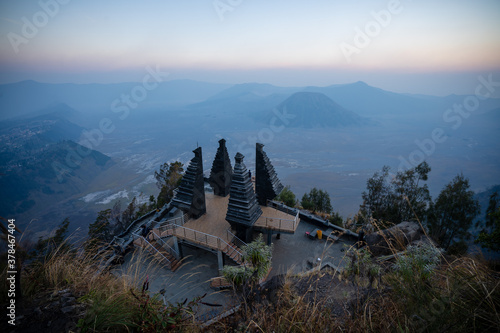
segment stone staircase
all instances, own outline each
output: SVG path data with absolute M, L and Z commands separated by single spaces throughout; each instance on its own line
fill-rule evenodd
M 225 254 L 231 259 L 239 265 L 243 265 L 242 257 L 241 252 L 242 254 L 242 250 L 237 247 L 234 243 L 228 243 L 228 245 L 223 248 L 222 251 Z
M 145 238 L 141 236 L 137 237 L 135 241 L 134 240 L 134 245 L 144 248 L 160 263 L 165 266 L 169 268 L 170 270 L 175 271 L 180 267 L 182 263 L 172 254 L 168 251 L 155 239 L 152 239 L 149 235 Z
M 149 241 L 152 246 L 166 258 L 169 260 L 170 264 L 170 268 L 173 272 L 177 270 L 181 265 L 181 261 L 176 259 L 172 254 L 164 249 L 156 240 Z

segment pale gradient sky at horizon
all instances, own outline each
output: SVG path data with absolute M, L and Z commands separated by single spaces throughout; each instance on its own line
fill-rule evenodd
M 26 44 L 20 44 L 18 54 L 14 51 L 8 36 L 13 33 L 23 36 L 23 16 L 33 23 L 33 16 L 42 10 L 38 1 L 3 1 L 0 5 L 0 83 L 32 79 L 44 82 L 105 83 L 141 80 L 146 66 L 160 66 L 171 73 L 171 79 L 189 79 L 228 83 L 263 82 L 280 85 L 325 85 L 362 80 L 385 89 L 403 92 L 437 94 L 466 93 L 477 85 L 477 76 L 492 73 L 500 80 L 500 0 L 467 1 L 463 0 L 400 0 L 400 13 L 391 15 L 390 23 L 373 36 L 368 46 L 359 48 L 359 54 L 353 54 L 349 64 L 339 47 L 344 42 L 354 46 L 355 27 L 363 29 L 373 18 L 370 12 L 386 10 L 390 1 L 366 1 L 219 0 L 224 3 L 240 3 L 221 20 L 211 0 L 174 1 L 164 0 L 134 1 L 127 0 L 89 1 L 68 0 L 66 4 L 61 4 L 56 15 L 50 18 Z M 57 0 L 41 0 L 45 3 Z

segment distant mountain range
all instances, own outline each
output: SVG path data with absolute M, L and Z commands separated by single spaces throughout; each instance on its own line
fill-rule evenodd
M 38 112 L 44 109 L 51 108 L 59 104 L 64 103 L 80 111 L 86 111 L 110 112 L 112 104 L 115 100 L 121 101 L 123 95 L 128 95 L 131 101 L 136 107 L 145 108 L 169 107 L 189 104 L 202 101 L 231 86 L 227 84 L 216 84 L 186 80 L 162 81 L 156 88 L 149 90 L 141 89 L 143 83 L 89 84 L 51 84 L 32 81 L 24 81 L 16 83 L 0 85 L 0 120 L 16 117 Z M 139 87 L 137 91 L 146 91 L 146 96 L 142 97 L 142 92 L 136 92 L 138 98 L 134 99 L 132 94 L 135 87 Z
M 498 183 L 500 110 L 500 99 L 481 100 L 478 108 L 470 116 L 454 113 L 452 122 L 444 119 L 445 112 L 464 102 L 467 97 L 454 95 L 443 97 L 394 93 L 370 86 L 363 82 L 323 87 L 280 87 L 268 84 L 252 83 L 231 85 L 182 80 L 162 82 L 143 99 L 123 101 L 124 96 L 132 99 L 132 92 L 140 91 L 141 83 L 99 84 L 49 84 L 30 81 L 0 85 L 0 196 L 4 199 L 0 205 L 3 214 L 15 214 L 20 220 L 29 221 L 33 218 L 56 223 L 67 215 L 82 226 L 95 219 L 94 213 L 108 206 L 81 201 L 86 194 L 109 190 L 111 196 L 123 192 L 123 200 L 131 200 L 128 195 L 144 189 L 151 195 L 156 189 L 149 188 L 152 171 L 166 161 L 189 160 L 191 150 L 198 144 L 204 148 L 205 166 L 209 167 L 211 152 L 222 136 L 228 140 L 231 155 L 239 151 L 250 157 L 258 140 L 271 149 L 276 168 L 280 168 L 282 180 L 294 186 L 298 194 L 302 194 L 313 186 L 320 186 L 332 193 L 335 201 L 348 207 L 347 212 L 352 213 L 368 178 L 383 165 L 397 166 L 402 158 L 428 158 L 434 171 L 433 186 L 438 189 L 462 169 L 473 179 L 477 189 Z M 103 121 L 113 126 L 113 131 L 102 133 L 102 144 L 94 145 L 90 151 L 78 144 L 85 134 L 98 131 Z M 67 154 L 75 151 L 88 152 L 76 167 L 64 168 L 73 157 Z M 128 108 L 129 116 L 122 119 L 123 113 L 113 112 L 112 103 L 117 100 Z M 434 143 L 434 130 L 442 131 L 445 139 Z M 58 178 L 58 171 L 65 172 L 62 184 Z M 289 115 L 274 123 L 278 114 Z M 64 169 L 54 170 L 54 162 Z
M 367 118 L 364 118 L 353 112 L 346 109 L 339 105 L 322 93 L 310 92 L 296 92 L 277 106 L 277 110 L 283 114 L 289 115 L 289 127 L 311 128 L 326 127 L 339 127 L 367 125 L 371 123 Z
M 361 82 L 334 85 L 323 87 L 280 87 L 268 84 L 255 83 L 237 84 L 219 84 L 186 80 L 163 81 L 153 89 L 147 91 L 144 97 L 138 93 L 143 83 L 91 84 L 52 84 L 29 81 L 0 85 L 0 120 L 31 114 L 64 103 L 79 111 L 87 112 L 112 113 L 112 103 L 118 100 L 123 104 L 122 97 L 128 95 L 134 108 L 149 109 L 164 109 L 211 110 L 215 112 L 229 112 L 244 113 L 265 111 L 278 105 L 293 94 L 299 92 L 312 92 L 324 94 L 345 109 L 355 112 L 361 116 L 388 118 L 411 114 L 415 116 L 420 114 L 442 112 L 458 103 L 463 103 L 465 96 L 452 95 L 444 97 L 403 94 L 386 91 Z M 478 113 L 500 107 L 500 100 L 491 98 L 480 102 Z M 137 96 L 134 100 L 133 91 Z

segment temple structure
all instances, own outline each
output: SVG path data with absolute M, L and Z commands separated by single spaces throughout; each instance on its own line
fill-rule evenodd
M 238 152 L 235 157 L 235 164 L 232 179 L 226 219 L 228 221 L 238 237 L 245 242 L 251 241 L 252 235 L 252 227 L 262 213 L 261 207 L 258 204 L 256 196 L 253 187 L 250 174 L 243 162 L 244 156 Z
M 266 154 L 263 150 L 264 144 L 256 143 L 256 172 L 255 176 L 256 186 L 256 193 L 257 199 L 260 205 L 265 206 L 267 205 L 267 200 L 273 200 L 276 196 L 280 194 L 283 189 L 284 188 L 279 179 L 275 170 Z
M 226 139 L 221 139 L 214 159 L 210 175 L 209 182 L 214 191 L 215 195 L 224 197 L 228 195 L 230 191 L 231 184 L 231 180 L 233 172 L 230 159 L 226 146 Z
M 188 213 L 192 218 L 198 218 L 206 213 L 206 207 L 204 187 L 203 165 L 202 152 L 201 146 L 199 147 L 192 152 L 196 155 L 191 160 L 184 175 L 183 176 L 178 191 L 172 201 L 173 206 L 177 207 Z

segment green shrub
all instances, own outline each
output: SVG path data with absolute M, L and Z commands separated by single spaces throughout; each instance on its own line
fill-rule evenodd
M 406 282 L 408 283 L 423 282 L 427 281 L 434 272 L 435 269 L 439 263 L 441 258 L 442 250 L 430 244 L 426 244 L 421 246 L 408 246 L 405 255 L 399 256 L 393 268 L 396 274 Z
M 261 233 L 256 240 L 242 247 L 242 254 L 244 265 L 240 266 L 225 266 L 222 272 L 223 276 L 228 280 L 233 282 L 237 286 L 239 286 L 250 280 L 253 282 L 258 281 L 266 275 L 271 266 L 272 250 L 272 246 L 266 246 Z

